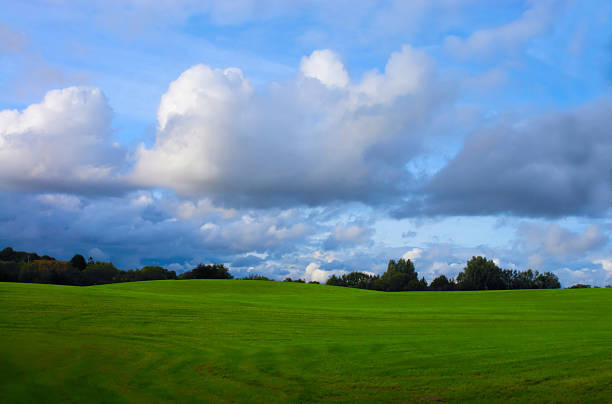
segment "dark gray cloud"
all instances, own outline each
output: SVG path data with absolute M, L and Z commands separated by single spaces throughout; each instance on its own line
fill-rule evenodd
M 598 226 L 592 225 L 586 228 L 582 233 L 571 231 L 556 224 L 542 225 L 524 224 L 518 227 L 517 233 L 518 241 L 524 251 L 529 251 L 533 253 L 538 253 L 557 256 L 561 258 L 566 258 L 570 257 L 575 258 L 586 256 L 591 251 L 596 250 L 606 245 L 609 239 L 607 235 L 602 232 Z
M 460 151 L 445 167 L 441 169 L 423 189 L 423 194 L 412 199 L 402 208 L 395 211 L 395 216 L 426 215 L 481 215 L 505 213 L 521 216 L 559 217 L 569 215 L 601 216 L 606 214 L 612 203 L 612 138 L 610 130 L 612 126 L 612 100 L 607 99 L 567 112 L 557 113 L 524 122 L 519 121 L 507 122 L 468 138 Z

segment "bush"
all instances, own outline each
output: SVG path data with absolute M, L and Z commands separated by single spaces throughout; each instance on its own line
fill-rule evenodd
M 83 270 L 87 267 L 87 263 L 85 259 L 82 255 L 76 253 L 70 261 L 71 265 L 75 268 L 79 270 Z

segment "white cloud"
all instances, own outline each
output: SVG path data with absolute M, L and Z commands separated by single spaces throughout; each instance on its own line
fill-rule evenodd
M 419 248 L 414 248 L 402 254 L 402 258 L 406 260 L 410 260 L 413 261 L 420 258 L 423 254 L 423 250 Z
M 607 258 L 609 259 L 603 259 L 595 260 L 593 261 L 596 265 L 597 264 L 601 265 L 604 270 L 612 273 L 612 258 Z
M 227 114 L 240 107 L 240 101 L 247 99 L 251 94 L 253 89 L 248 80 L 247 81 L 239 68 L 213 69 L 204 65 L 196 65 L 184 72 L 178 79 L 171 83 L 168 91 L 162 96 L 158 111 L 158 121 L 160 130 L 164 130 L 169 122 L 175 117 L 190 116 L 196 115 L 201 118 L 218 118 L 217 114 Z
M 349 82 L 349 78 L 344 66 L 338 56 L 329 49 L 313 51 L 311 55 L 307 57 L 303 57 L 300 64 L 300 69 L 304 76 L 314 78 L 320 81 L 328 87 L 345 87 Z
M 386 200 L 398 196 L 409 180 L 405 167 L 406 161 L 419 152 L 423 135 L 417 131 L 431 116 L 433 111 L 445 101 L 445 97 L 433 89 L 433 64 L 424 52 L 405 46 L 390 56 L 384 74 L 370 72 L 357 84 L 345 83 L 343 74 L 322 78 L 327 83 L 343 84 L 343 88 L 329 88 L 315 81 L 298 77 L 295 83 L 272 85 L 266 94 L 257 94 L 239 69 L 232 68 L 221 70 L 199 65 L 189 69 L 173 82 L 162 98 L 158 112 L 158 134 L 153 148 L 140 147 L 131 179 L 136 184 L 167 187 L 176 190 L 182 195 L 204 195 L 226 206 L 263 206 L 297 204 L 317 204 L 333 200 L 356 200 L 365 201 Z M 317 60 L 323 55 L 329 55 L 332 70 L 338 73 L 337 59 L 327 53 L 314 53 L 307 61 Z
M 109 192 L 106 188 L 118 186 L 117 179 L 117 165 L 122 163 L 123 156 L 120 150 L 112 146 L 110 126 L 111 111 L 103 94 L 97 88 L 83 87 L 70 87 L 65 89 L 49 91 L 40 104 L 32 104 L 21 112 L 14 110 L 0 110 L 0 176 L 2 187 L 15 190 Z
M 321 269 L 319 264 L 314 262 L 310 262 L 312 263 L 308 264 L 304 272 L 304 280 L 308 282 L 315 281 L 321 283 L 325 283 L 330 276 L 335 275 L 341 275 L 347 272 L 342 270 L 337 270 L 329 271 Z
M 389 103 L 395 101 L 397 97 L 412 94 L 416 94 L 431 83 L 434 70 L 433 62 L 424 51 L 416 49 L 409 45 L 403 45 L 401 51 L 392 53 L 386 65 L 384 74 L 381 74 L 374 69 L 366 73 L 361 83 L 357 85 L 357 90 L 353 95 L 361 101 L 369 105 L 381 103 Z
M 336 258 L 335 253 L 332 251 L 315 251 L 312 255 L 313 258 L 329 263 L 333 262 Z
M 459 273 L 463 271 L 465 264 L 454 262 L 450 262 L 435 261 L 423 270 L 417 268 L 417 270 L 421 276 L 425 276 L 429 282 L 441 275 L 444 275 L 450 278 L 456 277 Z

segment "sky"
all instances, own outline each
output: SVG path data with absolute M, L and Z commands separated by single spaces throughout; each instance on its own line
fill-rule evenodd
M 382 1 L 260 0 L 193 1 L 189 0 L 31 0 L 27 2 L 0 0 L 0 197 L 0 245 L 68 259 L 78 253 L 127 269 L 158 264 L 182 273 L 200 263 L 224 263 L 236 277 L 254 273 L 277 279 L 288 277 L 324 282 L 330 275 L 356 271 L 383 273 L 389 259 L 410 258 L 429 282 L 439 275 L 456 276 L 471 256 L 484 255 L 503 268 L 555 272 L 565 287 L 578 283 L 612 285 L 612 3 L 606 0 L 479 1 L 475 0 Z

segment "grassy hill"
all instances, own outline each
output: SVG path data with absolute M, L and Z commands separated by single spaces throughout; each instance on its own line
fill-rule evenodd
M 612 289 L 463 292 L 422 292 L 388 293 L 317 285 L 256 281 L 213 281 L 193 280 L 141 282 L 84 287 L 31 284 L 0 283 L 0 402 L 172 402 L 290 402 L 417 401 L 609 402 L 612 395 Z

